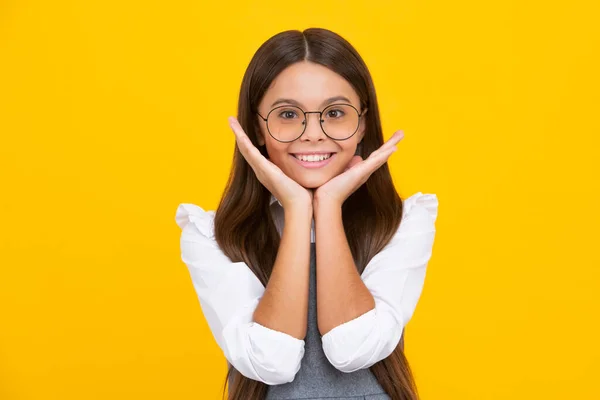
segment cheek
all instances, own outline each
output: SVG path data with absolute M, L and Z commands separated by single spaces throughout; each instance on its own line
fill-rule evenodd
M 354 152 L 350 151 L 346 151 L 348 152 L 338 153 L 339 157 L 337 161 L 336 175 L 344 172 L 344 171 L 351 161 L 354 156 Z
M 358 143 L 353 143 L 353 144 L 349 144 L 344 146 L 338 155 L 340 156 L 340 161 L 347 163 L 356 155 Z
M 268 153 L 270 161 L 272 162 L 281 168 L 283 163 L 285 162 L 288 155 L 287 146 L 283 145 L 280 143 L 272 143 L 272 141 L 267 141 L 266 144 L 267 153 Z

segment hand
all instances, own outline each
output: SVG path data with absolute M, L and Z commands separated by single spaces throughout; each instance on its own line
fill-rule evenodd
M 372 152 L 366 160 L 357 155 L 353 157 L 344 172 L 328 181 L 317 189 L 314 194 L 314 199 L 315 207 L 319 202 L 323 203 L 327 202 L 337 206 L 341 207 L 345 200 L 367 180 L 373 172 L 386 162 L 388 159 L 397 149 L 396 145 L 404 136 L 403 131 L 398 131 L 377 150 Z
M 308 190 L 287 176 L 282 170 L 269 160 L 262 155 L 259 150 L 255 147 L 242 128 L 237 119 L 233 117 L 228 118 L 230 126 L 236 137 L 236 143 L 241 153 L 254 171 L 258 179 L 280 202 L 285 210 L 296 206 L 305 207 L 312 209 L 312 191 Z

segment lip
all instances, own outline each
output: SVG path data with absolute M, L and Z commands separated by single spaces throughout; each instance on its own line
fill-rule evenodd
M 297 163 L 302 166 L 309 169 L 318 168 L 324 167 L 326 165 L 335 157 L 337 153 L 333 152 L 313 152 L 309 153 L 290 153 L 290 157 Z M 324 160 L 311 162 L 307 161 L 301 161 L 292 154 L 328 154 L 332 153 L 330 157 Z
M 309 152 L 297 152 L 291 153 L 289 154 L 302 155 L 321 154 L 326 154 L 337 153 L 334 151 L 311 151 Z

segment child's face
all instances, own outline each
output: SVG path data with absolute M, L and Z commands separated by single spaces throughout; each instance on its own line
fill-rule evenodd
M 360 117 L 358 129 L 354 135 L 345 140 L 334 140 L 325 135 L 319 123 L 319 114 L 306 114 L 306 128 L 301 137 L 291 142 L 283 143 L 273 138 L 267 129 L 267 123 L 257 115 L 260 127 L 258 140 L 260 145 L 265 145 L 271 161 L 275 164 L 288 176 L 306 188 L 316 188 L 343 172 L 355 153 L 358 144 L 364 136 L 365 116 Z M 280 73 L 267 91 L 258 107 L 258 111 L 265 119 L 273 108 L 283 105 L 297 105 L 304 111 L 321 111 L 330 104 L 350 103 L 362 114 L 359 97 L 351 85 L 342 77 L 324 66 L 308 62 L 301 62 L 292 65 Z M 295 155 L 316 153 L 333 153 L 329 159 L 319 162 L 299 160 Z M 278 109 L 271 114 L 269 121 L 278 114 L 283 118 L 295 118 L 297 123 L 305 117 L 301 114 L 297 115 L 284 109 Z M 297 104 L 286 102 L 273 105 L 279 99 L 294 99 Z M 327 110 L 330 117 L 337 117 L 341 113 Z M 330 102 L 325 102 L 332 97 L 346 97 Z M 323 115 L 323 120 L 328 116 Z

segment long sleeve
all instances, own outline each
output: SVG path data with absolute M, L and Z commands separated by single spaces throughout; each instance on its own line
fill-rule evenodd
M 427 265 L 431 257 L 435 233 L 435 222 L 437 215 L 438 201 L 435 194 L 424 194 L 418 192 L 404 201 L 402 221 L 392 240 L 377 254 L 368 263 L 360 277 L 375 299 L 375 308 L 350 321 L 333 328 L 322 337 L 323 350 L 330 363 L 339 370 L 347 373 L 369 367 L 390 355 L 399 343 L 404 328 L 412 316 L 423 288 Z
M 253 321 L 253 313 L 266 289 L 245 262 L 232 262 L 222 251 L 216 242 L 213 229 L 214 211 L 205 211 L 195 204 L 183 203 L 177 208 L 175 220 L 178 226 L 182 229 L 180 241 L 181 251 L 181 258 L 188 268 L 200 305 L 214 338 L 228 360 L 243 376 L 272 385 L 282 384 L 292 381 L 299 370 L 304 353 L 305 342 L 285 333 L 270 329 Z

